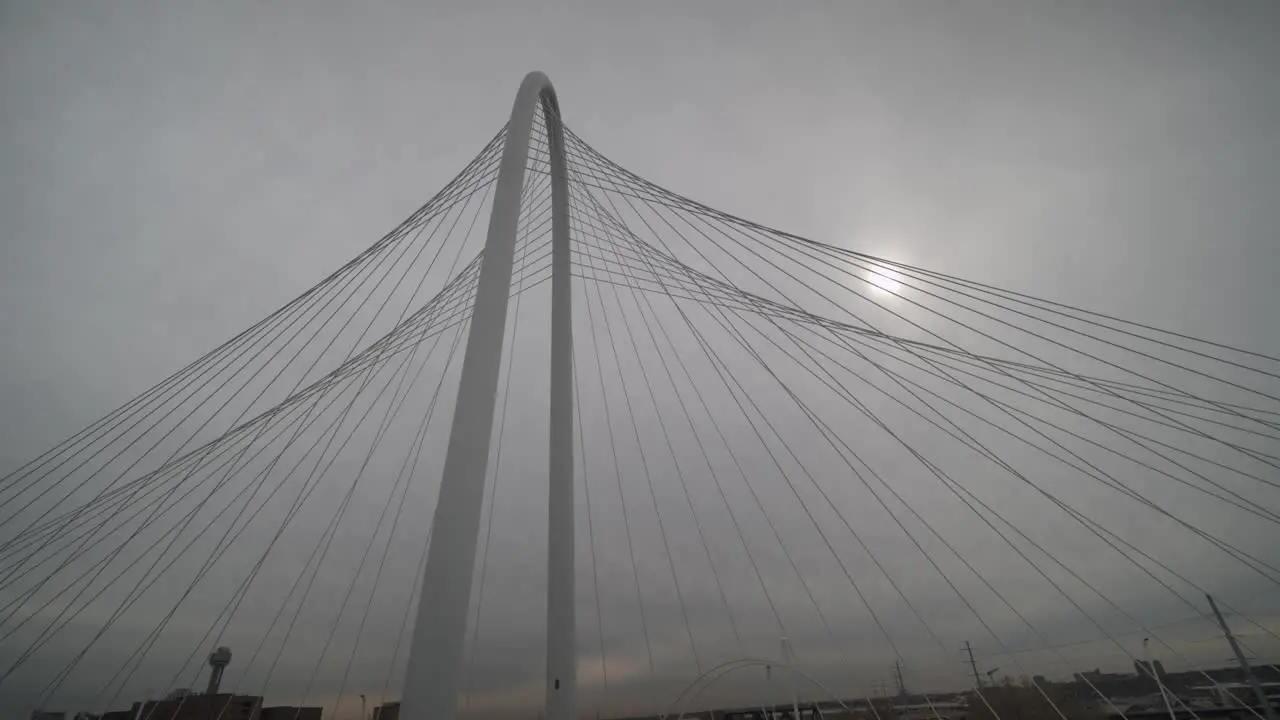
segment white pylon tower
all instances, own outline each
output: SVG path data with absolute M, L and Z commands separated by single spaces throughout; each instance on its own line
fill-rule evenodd
M 526 75 L 515 99 L 505 138 L 445 462 L 402 695 L 401 717 L 407 720 L 451 720 L 455 717 L 481 512 L 486 477 L 522 193 L 535 111 L 544 113 L 552 176 L 552 273 L 547 656 L 547 720 L 573 720 L 576 712 L 576 654 L 574 601 L 573 406 L 568 181 L 557 97 L 548 78 L 539 71 Z

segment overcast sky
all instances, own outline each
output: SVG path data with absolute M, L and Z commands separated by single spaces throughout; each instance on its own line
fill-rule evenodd
M 362 3 L 5 2 L 0 11 L 0 467 L 14 468 L 285 303 L 382 236 L 449 181 L 504 123 L 521 77 L 535 68 L 551 76 L 566 123 L 602 153 L 653 182 L 717 208 L 813 239 L 1275 355 L 1280 352 L 1275 275 L 1280 266 L 1279 9 L 1266 2 L 1092 2 L 566 3 Z M 541 701 L 543 614 L 541 491 L 517 488 L 498 500 L 504 556 L 490 571 L 513 579 L 492 589 L 475 670 L 482 711 L 537 707 Z M 616 707 L 637 708 L 648 680 L 625 551 L 611 523 L 602 538 L 619 609 L 611 656 Z M 654 559 L 651 616 L 663 699 L 692 678 L 683 613 L 670 599 L 662 560 Z M 864 692 L 893 660 L 841 586 L 824 587 L 842 636 L 868 670 L 852 681 L 828 668 L 814 673 Z M 894 609 L 920 675 L 943 689 L 964 681 L 958 653 L 942 656 Z M 946 586 L 921 582 L 913 591 L 956 647 L 982 630 L 942 597 Z M 1028 590 L 1023 599 L 1053 643 L 1099 637 L 1099 631 Z M 1267 622 L 1280 617 L 1272 597 L 1221 568 L 1206 568 L 1238 605 Z M 1173 622 L 1188 614 L 1112 576 L 1111 590 L 1152 623 Z M 1167 630 L 1198 663 L 1223 665 L 1227 647 L 1202 642 L 1213 630 L 1203 624 Z M 582 630 L 584 697 L 598 703 L 595 636 Z M 1078 666 L 1124 668 L 1130 662 L 1113 647 L 1091 646 Z M 810 618 L 801 660 L 832 656 Z M 595 619 L 580 551 L 580 628 Z M 720 627 L 699 638 L 714 656 L 732 657 Z M 0 685 L 0 707 L 33 701 L 12 683 Z M 691 609 L 696 628 L 720 623 L 714 603 Z M 1009 648 L 1035 645 L 1037 639 L 1004 626 Z M 302 685 L 282 678 L 277 701 L 296 701 Z M 1036 655 L 1027 668 L 1065 677 L 1063 669 Z M 1273 659 L 1280 644 L 1258 634 L 1255 650 Z M 412 541 L 405 539 L 404 587 L 413 573 Z M 731 696 L 758 702 L 747 680 Z M 162 692 L 159 678 L 129 691 Z M 540 432 L 525 438 L 534 463 Z M 244 622 L 267 622 L 274 606 Z M 763 629 L 758 647 L 776 644 Z

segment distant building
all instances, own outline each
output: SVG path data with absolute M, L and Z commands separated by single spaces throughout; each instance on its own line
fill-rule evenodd
M 31 720 L 66 720 L 66 712 L 60 712 L 37 710 L 32 712 Z
M 262 708 L 258 720 L 322 720 L 322 707 L 275 706 L 277 707 Z
M 1097 669 L 1074 674 L 1074 679 L 1078 682 L 1085 682 L 1096 685 L 1100 683 L 1126 680 L 1132 677 L 1125 674 L 1113 673 L 1104 673 Z
M 1067 696 L 1092 703 L 1100 695 L 1110 698 L 1130 698 L 1147 695 L 1156 690 L 1154 679 L 1144 675 L 1121 673 L 1105 673 L 1096 669 L 1075 674 L 1073 682 L 1065 685 Z
M 244 696 L 229 694 L 189 695 L 179 699 L 155 701 L 134 704 L 130 717 L 150 718 L 150 720 L 260 720 L 262 701 L 261 696 Z
M 376 706 L 373 711 L 372 720 L 399 720 L 399 716 L 400 702 L 389 702 L 380 706 Z

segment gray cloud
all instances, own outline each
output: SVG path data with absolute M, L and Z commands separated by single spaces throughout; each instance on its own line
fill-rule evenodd
M 550 74 L 569 126 L 624 167 L 706 204 L 811 238 L 1275 355 L 1280 352 L 1273 273 L 1279 265 L 1274 73 L 1279 13 L 1261 2 L 1228 7 L 1142 2 L 1106 7 L 1012 3 L 707 4 L 447 3 L 429 7 L 283 3 L 265 7 L 158 2 L 96 7 L 57 2 L 0 7 L 0 216 L 6 219 L 0 262 L 0 464 L 14 468 L 278 307 L 355 255 L 443 186 L 504 121 L 517 80 L 531 68 Z M 657 416 L 635 388 L 637 427 L 656 489 L 650 500 L 631 426 L 615 426 L 626 500 L 620 497 L 605 443 L 605 416 L 580 321 L 579 365 L 593 521 L 590 547 L 578 486 L 578 637 L 586 706 L 617 712 L 661 706 L 700 670 L 742 655 L 773 656 L 784 630 L 819 680 L 854 694 L 887 677 L 894 655 L 843 573 L 846 568 L 900 648 L 912 687 L 962 687 L 959 642 L 971 640 L 987 665 L 1059 676 L 1084 667 L 1127 668 L 1130 660 L 898 446 L 876 440 L 856 449 L 1044 635 L 1036 635 L 891 496 L 885 501 L 940 565 L 939 575 L 779 390 L 761 388 L 761 402 L 818 483 L 784 457 L 782 474 L 744 421 L 672 311 L 661 311 L 754 486 L 739 477 L 724 445 L 707 448 L 725 493 L 712 484 L 670 389 L 658 395 L 676 453 L 668 455 Z M 474 717 L 525 716 L 542 701 L 545 600 L 545 340 L 545 298 L 530 294 L 517 342 L 521 364 L 510 407 L 468 709 Z M 343 694 L 343 715 L 355 717 L 358 692 L 398 694 L 406 647 L 394 651 L 426 532 L 447 425 L 433 426 L 376 594 L 366 567 L 322 663 L 319 655 L 400 461 L 379 461 L 355 498 L 266 691 L 276 703 L 307 699 L 331 704 L 352 653 L 360 613 L 371 607 Z M 1039 496 L 958 447 L 928 447 L 972 489 L 1149 626 L 1185 620 L 1192 611 Z M 1037 482 L 1275 631 L 1274 587 L 1168 522 L 1137 516 L 1132 506 L 991 431 L 980 431 L 1015 466 L 1034 469 Z M 256 692 L 284 631 L 270 622 L 361 464 L 361 436 L 271 557 L 223 638 L 237 652 L 229 676 Z M 197 686 L 204 634 L 274 530 L 255 524 L 181 608 L 119 699 L 162 692 L 174 674 Z M 183 593 L 194 569 L 183 566 L 128 612 L 66 682 L 58 697 L 68 707 L 92 703 L 133 642 Z M 1228 513 L 1118 459 L 1090 457 L 1209 529 L 1275 563 L 1272 527 Z M 27 705 L 128 592 L 127 581 L 104 594 L 0 689 L 0 715 Z M 1141 629 L 1021 540 L 1018 545 L 1131 652 L 1140 650 Z M 1221 665 L 1226 652 L 1200 620 L 1160 630 L 1189 662 Z M 851 437 L 871 438 L 872 425 L 801 375 L 788 378 Z M 707 701 L 752 703 L 770 695 L 759 670 L 741 670 L 708 691 Z M 868 405 L 924 439 L 926 428 L 865 387 Z M 630 382 L 659 366 L 651 349 L 638 362 L 622 347 L 619 360 Z M 0 643 L 5 667 L 36 635 L 31 627 Z M 387 446 L 403 453 L 414 430 L 408 418 L 393 427 Z M 1221 481 L 1270 508 L 1275 497 L 1233 477 Z M 266 505 L 263 519 L 281 519 L 298 483 Z M 937 643 L 871 558 L 875 557 L 939 636 Z M 431 387 L 423 380 L 405 417 L 421 418 Z M 1262 658 L 1280 650 L 1268 634 L 1245 637 Z M 1162 571 L 1155 573 L 1194 601 L 1201 595 Z M 609 289 L 602 302 L 615 321 L 623 315 Z M 761 379 L 740 352 L 733 371 Z M 972 602 L 998 643 L 947 582 Z M 611 417 L 625 399 L 610 386 Z M 686 502 L 676 465 L 690 475 Z

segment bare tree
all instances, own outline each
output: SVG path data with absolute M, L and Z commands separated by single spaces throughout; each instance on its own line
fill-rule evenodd
M 998 686 L 983 688 L 980 696 L 971 699 L 968 717 L 972 720 L 1032 720 L 1061 720 L 1062 715 L 1068 720 L 1101 720 L 1106 716 L 1070 698 L 1060 689 L 1049 684 L 1038 687 L 1028 678 L 1021 678 L 1019 683 L 1015 684 L 1012 679 L 1006 677 Z

